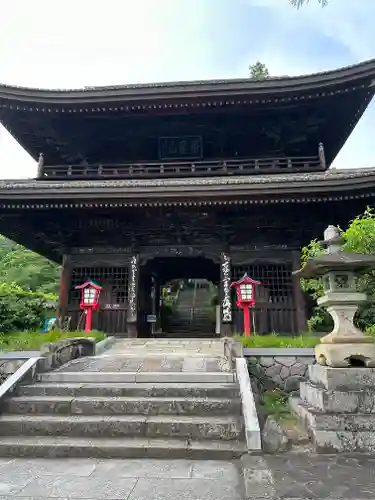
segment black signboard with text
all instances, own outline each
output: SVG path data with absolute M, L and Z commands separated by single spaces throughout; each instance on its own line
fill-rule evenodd
M 177 137 L 159 137 L 159 160 L 182 160 L 201 159 L 203 156 L 203 152 L 202 137 L 198 136 L 181 136 Z

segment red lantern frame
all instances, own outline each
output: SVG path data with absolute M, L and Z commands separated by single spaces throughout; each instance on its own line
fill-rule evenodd
M 92 318 L 94 310 L 99 310 L 100 307 L 99 302 L 99 298 L 100 294 L 103 289 L 100 285 L 92 281 L 88 281 L 74 288 L 81 290 L 81 298 L 80 309 L 84 310 L 86 317 L 85 330 L 86 334 L 92 330 Z
M 250 317 L 249 308 L 256 306 L 255 291 L 255 285 L 260 285 L 261 282 L 252 279 L 246 274 L 238 281 L 231 284 L 231 288 L 235 288 L 237 296 L 237 300 L 236 304 L 238 308 L 243 310 L 244 318 L 244 331 L 246 336 L 251 336 L 250 321 Z

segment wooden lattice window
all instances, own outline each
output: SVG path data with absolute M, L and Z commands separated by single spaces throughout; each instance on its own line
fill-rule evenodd
M 80 300 L 81 296 L 80 290 L 75 290 L 76 286 L 81 284 L 88 280 L 91 280 L 96 282 L 103 287 L 103 291 L 101 297 L 104 302 L 114 304 L 124 304 L 127 302 L 128 294 L 128 266 L 124 267 L 81 267 L 73 268 L 72 272 L 70 296 L 70 304 L 78 304 Z
M 241 266 L 235 266 L 232 271 L 232 279 L 236 281 L 240 279 L 246 272 L 250 278 L 251 278 L 261 282 L 260 286 L 256 288 L 257 299 L 259 302 L 282 303 L 292 300 L 293 294 L 292 270 L 292 266 L 287 264 L 253 264 L 255 265 Z

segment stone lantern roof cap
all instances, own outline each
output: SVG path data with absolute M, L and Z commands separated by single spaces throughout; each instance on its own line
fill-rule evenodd
M 324 233 L 324 241 L 320 242 L 322 246 L 326 247 L 325 253 L 316 257 L 309 258 L 303 268 L 293 273 L 293 274 L 302 278 L 309 278 L 318 277 L 333 271 L 363 273 L 371 270 L 375 268 L 375 255 L 370 255 L 344 251 L 342 246 L 344 241 L 339 228 L 334 226 L 328 226 Z
M 302 278 L 312 278 L 321 276 L 331 271 L 353 272 L 362 273 L 369 271 L 375 268 L 375 256 L 341 251 L 340 253 L 332 254 L 325 254 L 315 258 L 308 259 L 304 267 L 293 274 Z

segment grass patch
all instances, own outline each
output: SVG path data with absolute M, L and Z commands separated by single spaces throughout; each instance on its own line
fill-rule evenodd
M 16 351 L 35 350 L 39 350 L 42 344 L 46 343 L 55 342 L 62 339 L 82 337 L 86 336 L 84 332 L 80 331 L 64 332 L 57 330 L 52 330 L 53 331 L 43 334 L 38 331 L 30 331 L 18 332 L 7 334 L 0 334 L 0 351 Z M 103 332 L 93 331 L 89 333 L 89 337 L 94 339 L 96 343 L 103 340 L 106 336 Z
M 303 335 L 297 336 L 295 337 L 272 334 L 273 335 L 266 335 L 252 336 L 248 337 L 243 335 L 237 336 L 236 339 L 240 341 L 244 348 L 314 348 L 320 341 L 320 337 L 315 336 Z
M 277 420 L 292 420 L 293 418 L 290 409 L 287 397 L 279 391 L 275 390 L 273 391 L 266 391 L 263 396 L 263 406 L 265 411 L 267 415 L 271 415 Z
M 302 334 L 298 336 L 285 336 L 276 334 L 244 336 L 246 335 L 237 335 L 235 338 L 240 341 L 244 348 L 313 348 L 320 343 L 320 338 L 325 335 L 324 333 L 320 335 L 312 335 Z M 375 343 L 375 324 L 365 330 L 365 334 L 372 337 L 372 338 Z

